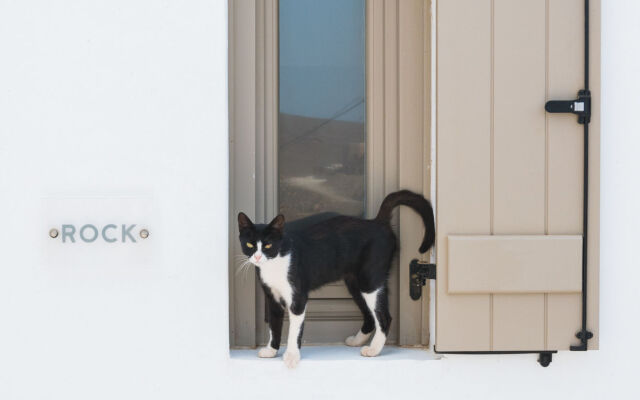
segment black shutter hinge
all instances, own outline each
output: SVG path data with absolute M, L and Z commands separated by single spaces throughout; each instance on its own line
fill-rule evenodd
M 413 259 L 410 264 L 410 297 L 414 300 L 419 300 L 422 292 L 422 287 L 426 285 L 426 279 L 436 279 L 436 264 L 431 264 L 417 259 Z
M 572 113 L 578 115 L 578 123 L 583 124 L 590 122 L 591 114 L 591 94 L 589 90 L 580 90 L 578 93 L 578 99 L 574 100 L 556 100 L 548 101 L 545 105 L 545 110 L 550 113 Z

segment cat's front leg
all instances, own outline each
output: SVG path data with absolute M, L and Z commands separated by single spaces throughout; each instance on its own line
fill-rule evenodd
M 283 357 L 285 365 L 289 368 L 295 368 L 300 360 L 300 350 L 302 338 L 306 305 L 306 300 L 304 301 L 294 302 L 290 308 L 289 306 L 289 318 L 290 322 L 289 329 L 289 333 L 286 352 Z
M 261 358 L 272 358 L 276 356 L 281 342 L 281 336 L 284 314 L 285 311 L 283 306 L 276 301 L 268 288 L 264 288 L 265 294 L 265 299 L 267 307 L 266 314 L 266 322 L 268 322 L 270 330 L 270 339 L 266 346 L 259 350 L 258 355 Z

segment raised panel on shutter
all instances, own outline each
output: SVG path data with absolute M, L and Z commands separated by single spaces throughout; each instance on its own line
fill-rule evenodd
M 582 237 L 577 235 L 488 235 L 460 236 L 448 236 L 448 294 L 476 294 L 483 293 L 492 294 L 531 293 L 579 293 L 581 289 L 581 261 Z

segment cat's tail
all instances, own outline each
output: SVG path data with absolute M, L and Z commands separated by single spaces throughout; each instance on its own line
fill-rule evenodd
M 419 249 L 419 253 L 425 253 L 434 244 L 435 238 L 435 227 L 433 210 L 430 202 L 421 195 L 415 193 L 408 190 L 402 190 L 390 194 L 385 198 L 381 205 L 378 213 L 375 219 L 384 222 L 389 223 L 391 218 L 392 210 L 396 207 L 400 205 L 408 206 L 418 213 L 421 217 L 425 227 L 425 231 L 422 243 Z

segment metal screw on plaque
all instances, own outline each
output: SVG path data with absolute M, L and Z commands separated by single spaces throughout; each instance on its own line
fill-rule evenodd
M 146 229 L 141 229 L 139 233 L 139 234 L 142 239 L 146 239 L 149 235 L 149 231 Z
M 56 238 L 59 234 L 58 230 L 54 228 L 53 228 L 49 230 L 49 236 L 52 238 Z

